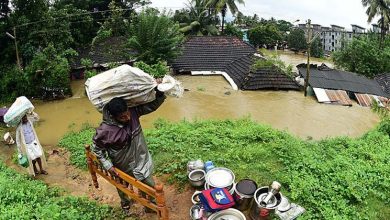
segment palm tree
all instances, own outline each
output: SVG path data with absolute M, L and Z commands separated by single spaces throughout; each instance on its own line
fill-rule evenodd
M 226 15 L 227 10 L 229 7 L 230 12 L 234 15 L 239 11 L 237 5 L 236 6 L 236 1 L 241 4 L 244 4 L 244 0 L 207 0 L 207 2 L 206 6 L 210 8 L 212 8 L 216 10 L 216 12 L 221 12 L 222 18 L 222 32 L 223 34 L 224 26 L 224 19 Z
M 138 52 L 137 57 L 138 60 L 143 61 L 148 64 L 154 64 L 161 60 L 169 61 L 175 58 L 180 52 L 180 48 L 179 46 L 182 42 L 184 38 L 183 34 L 179 30 L 179 25 L 175 24 L 167 15 L 158 13 L 157 11 L 145 9 L 137 16 L 136 21 L 131 24 L 129 34 L 131 37 L 128 42 L 128 46 Z
M 186 4 L 186 8 L 177 13 L 185 12 L 181 14 L 183 15 L 179 21 L 180 25 L 180 31 L 187 35 L 218 35 L 218 30 L 216 27 L 216 22 L 210 14 L 207 9 L 203 0 L 193 0 Z
M 389 28 L 390 18 L 390 0 L 362 0 L 362 3 L 364 7 L 368 7 L 366 13 L 368 16 L 368 22 L 371 22 L 374 17 L 378 15 L 380 18 L 378 22 L 381 28 L 381 38 L 380 47 L 382 47 L 386 32 Z

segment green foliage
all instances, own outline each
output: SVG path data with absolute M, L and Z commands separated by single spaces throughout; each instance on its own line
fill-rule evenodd
M 205 7 L 206 1 L 200 0 L 195 0 L 190 2 L 186 6 L 186 8 L 180 10 L 176 10 L 172 20 L 179 23 L 181 27 L 179 31 L 187 35 L 218 35 L 218 30 L 215 24 L 218 24 L 218 19 L 214 16 L 210 14 L 208 8 Z
M 280 70 L 281 70 L 282 73 L 291 78 L 294 76 L 293 68 L 292 65 L 287 65 L 278 57 L 280 56 L 273 54 L 275 55 L 270 55 L 265 59 L 259 59 L 253 64 L 251 68 L 254 70 L 264 68 L 276 68 Z
M 69 73 L 70 67 L 68 62 L 67 57 L 75 56 L 77 53 L 73 50 L 67 50 L 60 52 L 55 49 L 53 45 L 50 44 L 47 48 L 43 49 L 43 51 L 36 54 L 33 59 L 30 65 L 26 67 L 26 71 L 29 75 L 31 79 L 31 82 L 33 82 L 36 93 L 43 87 L 52 88 L 59 88 L 64 90 L 65 94 L 71 94 L 70 86 L 70 82 Z
M 116 36 L 121 36 L 125 35 L 129 25 L 127 17 L 125 16 L 125 12 L 121 9 L 115 1 L 111 1 L 109 5 L 108 6 L 111 11 L 107 17 L 104 22 L 100 27 L 97 33 L 97 36 L 93 39 L 92 43 L 93 45 L 100 42 L 109 37 Z
M 0 102 L 12 102 L 18 97 L 23 95 L 26 96 L 33 94 L 33 90 L 30 84 L 28 77 L 25 73 L 15 66 L 11 67 L 7 67 L 3 66 L 5 67 L 0 68 L 0 94 L 1 94 L 0 98 Z
M 241 120 L 203 121 L 172 123 L 162 120 L 155 122 L 156 129 L 147 131 L 146 135 L 149 148 L 152 152 L 158 173 L 172 174 L 171 178 L 176 182 L 182 184 L 187 182 L 186 171 L 186 163 L 191 160 L 200 159 L 204 161 L 211 160 L 218 166 L 227 167 L 234 171 L 237 179 L 248 178 L 254 179 L 261 186 L 268 185 L 271 181 L 276 180 L 281 181 L 283 188 L 282 192 L 292 201 L 304 206 L 307 211 L 301 219 L 390 219 L 390 170 L 388 156 L 390 152 L 390 137 L 381 130 L 388 131 L 390 126 L 390 120 L 383 121 L 378 129 L 369 132 L 361 138 L 354 139 L 343 137 L 318 141 L 304 141 L 266 126 L 260 125 L 248 119 Z
M 311 51 L 310 53 L 312 57 L 321 58 L 325 55 L 324 54 L 323 48 L 321 42 L 321 41 L 318 37 L 316 38 L 315 38 L 311 44 Z
M 384 118 L 383 118 L 378 127 L 378 131 L 383 132 L 385 134 L 386 134 L 390 136 L 390 116 L 388 112 Z
M 105 219 L 113 215 L 111 207 L 98 205 L 98 204 L 85 198 L 69 196 L 60 196 L 58 189 L 49 188 L 41 181 L 30 179 L 8 168 L 0 161 L 0 200 L 2 205 L 0 207 L 0 219 L 52 219 L 57 220 L 64 219 L 77 219 L 81 220 L 88 219 L 92 220 L 99 219 Z
M 224 31 L 224 35 L 231 36 L 235 36 L 239 38 L 240 39 L 242 39 L 244 34 L 243 32 L 239 30 L 240 29 L 236 27 L 229 23 L 228 23 L 225 28 Z
M 341 50 L 334 52 L 332 57 L 335 64 L 338 68 L 342 68 L 347 70 L 353 72 L 369 77 L 374 77 L 375 75 L 387 72 L 390 72 L 390 43 L 384 44 L 384 49 L 379 49 L 379 40 L 374 36 L 367 36 L 369 37 L 355 38 L 350 42 L 345 45 Z
M 66 149 L 71 153 L 70 160 L 72 164 L 79 168 L 85 169 L 87 168 L 84 147 L 87 144 L 92 144 L 92 138 L 95 133 L 95 129 L 93 128 L 89 125 L 84 125 L 82 129 L 79 131 L 73 131 L 66 134 L 65 136 L 61 138 L 58 145 Z
M 180 52 L 179 44 L 181 44 L 184 38 L 182 34 L 179 31 L 179 26 L 172 21 L 167 15 L 158 13 L 152 10 L 143 10 L 138 16 L 131 26 L 130 31 L 132 37 L 130 38 L 128 43 L 130 48 L 137 50 L 139 60 L 149 64 L 153 64 L 158 62 L 158 60 L 165 60 L 169 61 L 175 58 Z
M 266 24 L 268 25 L 259 25 L 254 28 L 250 29 L 248 32 L 248 38 L 251 44 L 252 44 L 257 47 L 258 46 L 262 47 L 264 45 L 268 46 L 267 47 L 275 45 L 280 41 L 282 40 L 282 36 L 280 32 L 275 25 L 271 24 Z
M 149 74 L 155 78 L 162 78 L 167 74 L 169 73 L 169 67 L 168 67 L 166 62 L 160 61 L 158 61 L 158 63 L 151 65 L 149 65 L 141 61 L 134 63 L 134 66 L 140 69 Z
M 307 42 L 306 44 L 305 34 L 303 30 L 299 28 L 294 28 L 290 33 L 288 37 L 288 42 L 289 48 L 294 51 L 299 51 L 307 48 Z
M 90 78 L 96 75 L 97 75 L 97 71 L 93 69 L 92 70 L 93 65 L 93 61 L 89 59 L 82 58 L 81 61 L 82 66 L 86 67 L 85 68 L 84 76 L 86 80 L 87 79 Z

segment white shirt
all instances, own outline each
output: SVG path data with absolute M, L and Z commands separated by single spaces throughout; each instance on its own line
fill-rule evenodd
M 28 144 L 33 143 L 31 142 L 35 141 L 35 137 L 32 126 L 31 127 L 31 123 L 27 122 L 28 123 L 22 123 L 23 133 L 24 133 L 23 136 L 24 134 L 25 143 Z

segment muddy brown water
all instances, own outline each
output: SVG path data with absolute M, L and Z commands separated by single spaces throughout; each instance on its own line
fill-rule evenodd
M 141 118 L 143 128 L 152 128 L 154 121 L 158 118 L 163 118 L 172 121 L 199 119 L 235 119 L 249 116 L 254 120 L 260 123 L 268 124 L 275 128 L 288 131 L 300 137 L 319 139 L 324 137 L 345 135 L 355 137 L 361 135 L 379 122 L 379 117 L 368 108 L 361 107 L 356 104 L 352 107 L 323 104 L 319 104 L 314 97 L 304 97 L 302 92 L 294 91 L 285 92 L 281 91 L 233 91 L 230 86 L 222 76 L 176 76 L 189 91 L 185 92 L 182 98 L 169 97 L 157 111 Z M 101 115 L 92 105 L 84 94 L 82 81 L 76 81 L 72 83 L 75 92 L 75 97 L 64 100 L 49 102 L 35 102 L 36 112 L 41 116 L 41 121 L 37 127 L 37 132 L 43 145 L 55 145 L 62 136 L 71 129 L 78 130 L 83 123 L 89 123 L 95 126 L 101 122 Z
M 319 139 L 329 136 L 336 136 L 345 135 L 355 137 L 361 135 L 379 122 L 379 117 L 368 108 L 361 107 L 356 104 L 352 107 L 323 104 L 319 104 L 314 97 L 304 97 L 302 92 L 294 91 L 234 91 L 222 76 L 176 76 L 189 91 L 185 92 L 182 98 L 169 97 L 163 105 L 155 112 L 141 118 L 144 128 L 152 128 L 154 121 L 158 118 L 164 118 L 175 122 L 184 119 L 190 120 L 195 119 L 235 119 L 249 116 L 254 120 L 260 123 L 268 124 L 275 128 L 285 130 L 303 138 L 309 137 Z M 84 94 L 84 81 L 73 81 L 72 85 L 73 97 L 63 100 L 48 102 L 34 102 L 37 113 L 41 116 L 41 121 L 36 128 L 41 141 L 45 145 L 56 145 L 61 137 L 71 129 L 76 130 L 80 128 L 82 124 L 87 123 L 97 126 L 101 120 L 101 115 L 92 105 Z M 306 62 L 306 57 L 302 55 L 297 55 L 292 52 L 278 52 L 281 59 L 293 65 Z M 321 64 L 320 60 L 312 59 L 314 63 Z M 333 64 L 327 61 L 328 66 Z

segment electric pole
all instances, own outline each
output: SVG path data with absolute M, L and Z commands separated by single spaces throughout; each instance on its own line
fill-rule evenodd
M 306 98 L 307 94 L 307 89 L 309 81 L 310 71 L 309 73 L 310 65 L 310 59 L 311 41 L 312 43 L 311 34 L 311 21 L 312 20 L 308 19 L 307 24 L 308 34 L 307 32 L 308 37 L 307 44 L 308 49 L 307 50 L 307 68 L 306 75 L 304 83 L 304 95 Z

